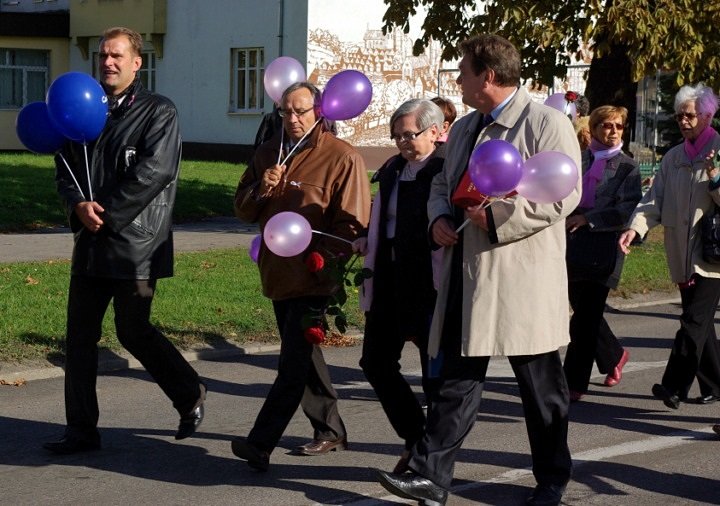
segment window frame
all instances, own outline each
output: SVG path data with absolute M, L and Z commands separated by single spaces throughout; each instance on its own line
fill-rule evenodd
M 230 55 L 230 86 L 229 113 L 252 114 L 259 114 L 264 113 L 265 97 L 264 83 L 265 61 L 265 52 L 264 47 L 245 47 L 241 48 L 231 48 Z M 241 55 L 244 56 L 245 65 L 241 66 Z M 244 94 L 240 95 L 240 85 Z
M 12 71 L 22 71 L 20 87 L 22 88 L 21 92 L 20 103 L 14 102 L 4 105 L 0 102 L 0 110 L 17 110 L 21 109 L 26 105 L 32 102 L 45 100 L 45 96 L 50 83 L 50 50 L 38 48 L 0 48 L 0 70 L 10 70 L 12 75 Z M 29 65 L 10 63 L 11 58 L 10 54 L 14 51 L 23 51 L 41 53 L 44 57 L 45 61 L 45 65 Z M 28 95 L 29 73 L 42 73 L 44 78 L 43 81 L 43 91 L 41 95 L 30 97 Z M 14 84 L 11 83 L 11 88 L 15 88 Z M 14 100 L 16 97 L 10 97 Z

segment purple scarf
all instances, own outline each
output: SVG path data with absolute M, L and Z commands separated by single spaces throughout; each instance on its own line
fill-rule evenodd
M 684 149 L 691 162 L 700 154 L 706 145 L 713 137 L 717 132 L 712 127 L 707 126 L 695 140 L 694 142 L 686 138 L 684 142 Z
M 593 138 L 588 149 L 592 152 L 594 159 L 590 167 L 583 176 L 582 185 L 582 196 L 578 207 L 589 208 L 593 208 L 595 203 L 595 191 L 597 184 L 601 179 L 607 160 L 614 157 L 621 151 L 623 144 L 622 142 L 618 145 L 614 147 L 609 147 L 601 143 Z

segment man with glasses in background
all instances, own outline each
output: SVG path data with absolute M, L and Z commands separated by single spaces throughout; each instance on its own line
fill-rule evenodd
M 263 294 L 272 300 L 281 340 L 278 374 L 247 438 L 237 437 L 232 442 L 232 452 L 255 470 L 267 471 L 269 458 L 298 407 L 302 406 L 314 429 L 313 441 L 294 449 L 295 454 L 314 456 L 347 448 L 347 435 L 337 407 L 337 398 L 320 348 L 308 331 L 322 329 L 322 322 L 330 297 L 336 290 L 336 281 L 322 272 L 312 260 L 320 254 L 324 257 L 351 256 L 352 250 L 348 243 L 318 233 L 304 252 L 290 257 L 281 257 L 262 245 L 258 258 Z M 351 242 L 364 232 L 369 220 L 370 188 L 364 161 L 355 148 L 334 136 L 323 123 L 320 110 L 321 93 L 312 83 L 301 82 L 290 85 L 281 98 L 279 112 L 284 127 L 268 141 L 259 146 L 239 183 L 234 202 L 237 217 L 247 223 L 259 223 L 261 230 L 276 213 L 290 211 L 303 215 L 314 231 L 335 236 Z M 308 317 L 316 323 L 306 329 Z

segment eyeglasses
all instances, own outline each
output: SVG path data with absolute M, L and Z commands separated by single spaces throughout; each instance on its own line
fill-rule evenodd
M 391 135 L 391 140 L 398 142 L 408 142 L 414 140 L 423 133 L 429 129 L 433 125 L 431 125 L 419 131 L 414 133 L 408 132 L 401 134 L 397 134 Z
M 688 122 L 691 122 L 697 118 L 697 114 L 691 113 L 676 113 L 674 116 L 676 120 L 676 121 L 680 122 L 684 119 L 688 119 Z
M 278 109 L 278 113 L 280 117 L 284 118 L 288 118 L 292 116 L 293 114 L 298 118 L 299 118 L 304 115 L 313 110 L 313 108 L 311 108 L 301 111 L 295 111 L 291 109 L 289 110 L 282 109 Z
M 615 130 L 619 131 L 623 131 L 624 129 L 624 125 L 620 123 L 606 122 L 602 123 L 601 124 L 602 128 L 606 130 L 610 130 L 614 128 Z

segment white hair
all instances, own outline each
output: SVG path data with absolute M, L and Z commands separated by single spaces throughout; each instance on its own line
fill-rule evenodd
M 702 82 L 694 86 L 688 85 L 681 87 L 675 97 L 674 106 L 675 112 L 679 112 L 680 107 L 687 102 L 694 101 L 697 113 L 708 114 L 712 118 L 718 109 L 718 98 L 710 87 L 705 86 Z

